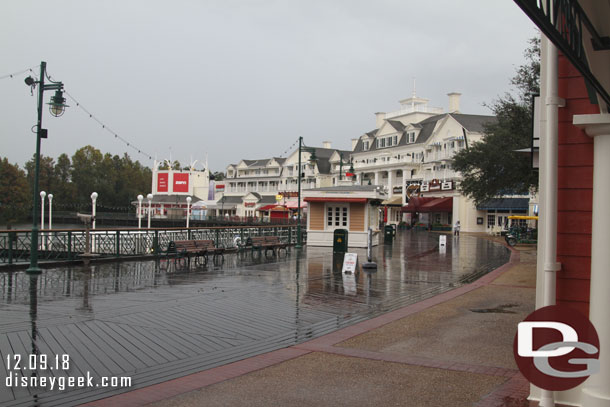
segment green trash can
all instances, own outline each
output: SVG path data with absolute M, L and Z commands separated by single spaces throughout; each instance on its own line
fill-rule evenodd
M 333 236 L 333 253 L 346 253 L 348 249 L 348 230 L 344 229 L 335 229 Z
M 393 239 L 395 234 L 394 229 L 392 225 L 386 225 L 384 228 L 384 242 L 389 242 L 391 243 Z

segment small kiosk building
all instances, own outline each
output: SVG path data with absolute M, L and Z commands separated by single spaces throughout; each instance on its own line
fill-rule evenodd
M 320 246 L 333 247 L 333 234 L 336 229 L 347 229 L 349 234 L 348 241 L 349 247 L 358 247 L 363 248 L 367 247 L 368 228 L 373 229 L 373 245 L 377 245 L 379 238 L 379 223 L 380 205 L 383 200 L 387 199 L 387 195 L 382 186 L 366 185 L 347 185 L 343 186 L 328 187 L 306 190 L 302 192 L 304 199 L 308 205 L 307 232 L 307 244 L 311 246 Z

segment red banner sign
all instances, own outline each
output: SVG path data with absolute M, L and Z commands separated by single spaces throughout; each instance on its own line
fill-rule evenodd
M 174 193 L 179 192 L 188 193 L 189 191 L 189 174 L 187 173 L 174 173 L 173 176 L 173 191 Z
M 157 186 L 157 192 L 168 192 L 168 187 L 169 181 L 168 183 L 169 174 L 167 173 L 158 173 Z

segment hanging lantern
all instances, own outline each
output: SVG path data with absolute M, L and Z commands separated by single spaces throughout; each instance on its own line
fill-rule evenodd
M 48 103 L 50 112 L 53 116 L 58 117 L 62 115 L 65 111 L 65 107 L 70 107 L 65 104 L 66 99 L 63 96 L 63 92 L 60 90 L 56 90 L 55 95 L 51 97 L 51 101 L 52 102 Z

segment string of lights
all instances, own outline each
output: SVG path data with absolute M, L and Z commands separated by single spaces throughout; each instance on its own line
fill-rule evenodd
M 298 145 L 299 139 L 297 139 L 279 156 L 280 158 L 284 157 L 284 155 L 292 151 L 295 146 Z
M 12 78 L 16 77 L 14 76 L 19 76 L 25 73 L 27 73 L 29 72 L 34 75 L 34 69 L 37 67 L 32 67 L 20 71 L 5 75 L 0 76 L 0 80 Z
M 72 101 L 85 113 L 102 127 L 102 129 L 114 136 L 114 138 L 120 141 L 133 150 L 144 157 L 153 161 L 153 157 L 142 149 L 135 145 L 131 142 L 118 134 L 109 127 L 96 116 L 87 109 L 67 91 L 64 88 L 64 92 L 68 97 Z M 26 73 L 29 73 L 38 80 L 34 71 L 36 67 L 32 67 L 20 71 L 1 76 L 0 75 L 0 80 L 18 77 Z M 48 79 L 53 80 L 52 76 L 47 73 Z
M 97 117 L 93 114 L 84 106 L 72 95 L 68 91 L 64 89 L 64 92 L 69 99 L 77 105 L 75 106 L 79 108 L 102 127 L 102 129 L 114 136 L 114 138 L 124 143 L 128 147 L 132 149 L 139 154 L 149 159 L 149 160 L 153 160 L 152 156 L 126 139 L 122 137 L 114 131 Z
M 114 131 L 106 124 L 86 108 L 86 107 L 64 88 L 65 95 L 79 108 L 107 132 L 114 136 L 114 138 L 120 141 L 139 154 L 151 160 L 154 160 L 152 156 L 123 137 Z M 33 67 L 6 75 L 0 76 L 0 80 L 9 78 L 13 78 L 29 72 L 30 74 L 35 75 L 34 69 L 37 67 Z M 299 141 L 297 138 L 287 149 L 280 154 L 280 158 L 282 158 L 295 149 Z M 49 79 L 53 80 L 52 76 L 48 75 Z

